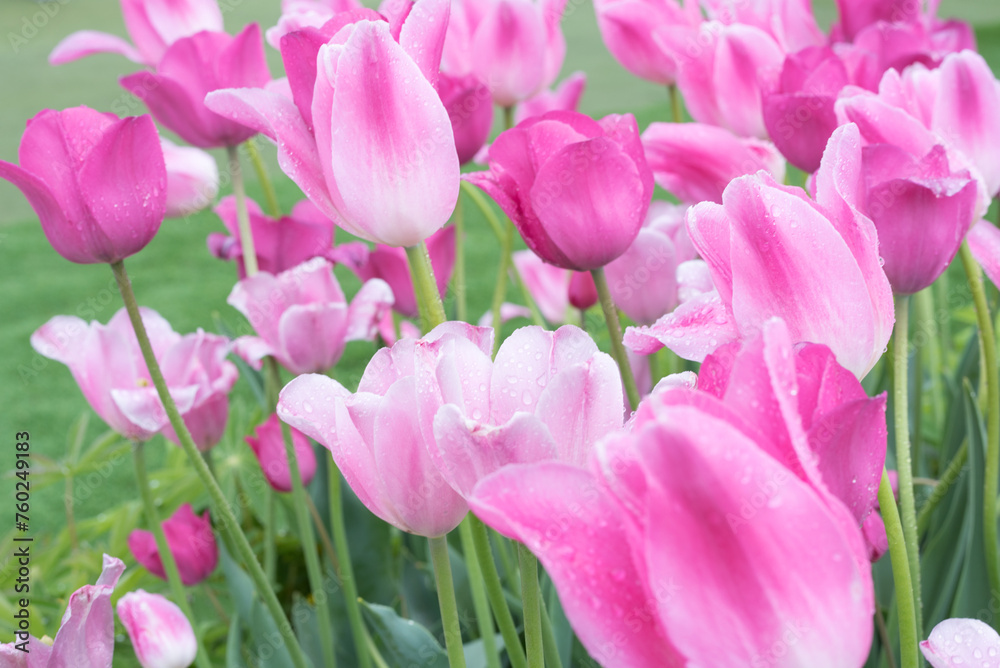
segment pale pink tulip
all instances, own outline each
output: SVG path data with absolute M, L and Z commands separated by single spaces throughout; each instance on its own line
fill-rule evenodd
M 165 162 L 167 183 L 166 200 L 166 218 L 185 217 L 206 208 L 214 202 L 219 190 L 219 170 L 214 158 L 209 154 L 197 148 L 178 146 L 164 138 L 160 138 Z
M 168 547 L 174 557 L 183 585 L 191 586 L 205 580 L 214 570 L 218 561 L 218 548 L 212 528 L 208 509 L 200 516 L 195 514 L 190 504 L 184 503 L 162 524 Z M 128 535 L 128 546 L 136 560 L 151 573 L 162 580 L 167 578 L 154 536 L 150 531 L 135 529 Z
M 35 210 L 48 241 L 59 254 L 70 261 L 80 263 L 112 263 L 139 252 L 155 235 L 164 217 L 167 186 L 167 175 L 155 125 L 148 116 L 121 119 L 83 106 L 60 111 L 44 110 L 29 121 L 19 147 L 20 166 L 0 160 L 0 176 L 19 188 Z
M 258 425 L 253 436 L 246 436 L 245 441 L 253 451 L 269 484 L 278 492 L 291 492 L 293 487 L 282 428 L 277 414 L 273 414 L 263 423 Z M 306 436 L 296 429 L 290 428 L 295 453 L 304 486 L 308 486 L 315 475 L 317 463 L 312 447 Z
M 223 31 L 223 17 L 216 0 L 120 0 L 126 29 L 134 45 L 118 36 L 90 30 L 78 31 L 66 37 L 54 48 L 49 57 L 50 64 L 59 65 L 96 53 L 117 53 L 135 62 L 155 68 L 169 46 L 177 40 L 202 31 Z
M 178 606 L 162 595 L 148 593 L 140 589 L 128 593 L 119 599 L 116 608 L 117 613 L 128 634 L 137 658 L 143 668 L 186 668 L 194 662 L 197 652 L 197 640 L 190 622 Z
M 575 72 L 561 82 L 555 89 L 542 91 L 525 101 L 517 105 L 514 112 L 514 120 L 517 125 L 527 119 L 534 116 L 540 116 L 551 111 L 577 111 L 586 85 L 586 74 L 582 72 Z
M 952 668 L 959 665 L 974 666 L 984 668 L 1000 668 L 1000 635 L 989 625 L 978 619 L 950 618 L 942 621 L 935 626 L 927 640 L 920 642 L 921 652 L 933 668 Z
M 662 50 L 652 36 L 658 28 L 682 26 L 697 28 L 702 20 L 698 2 L 693 0 L 599 0 L 594 6 L 601 35 L 607 48 L 623 67 L 636 76 L 661 85 L 669 85 L 675 83 L 677 66 L 673 58 Z
M 235 351 L 252 366 L 259 369 L 265 356 L 272 355 L 293 374 L 327 371 L 339 360 L 348 341 L 373 339 L 380 319 L 393 303 L 392 291 L 382 279 L 372 279 L 364 284 L 349 304 L 332 271 L 332 264 L 323 258 L 314 258 L 277 275 L 261 272 L 238 283 L 226 300 L 246 317 L 259 335 L 239 337 L 235 344 Z
M 974 257 L 981 266 L 989 279 L 996 285 L 1000 285 L 1000 230 L 989 221 L 984 219 L 973 225 L 966 237 L 969 243 L 970 249 Z
M 757 0 L 750 2 L 743 0 L 702 0 L 710 19 L 729 25 L 734 24 L 742 24 L 756 27 L 770 34 L 785 52 L 794 52 L 810 47 L 825 45 L 827 38 L 819 27 L 814 16 L 810 0 Z
M 554 266 L 545 262 L 529 249 L 512 253 L 512 259 L 528 290 L 543 316 L 551 323 L 559 325 L 567 323 L 571 319 L 568 310 L 570 306 L 580 310 L 586 310 L 597 303 L 596 287 L 590 274 L 586 272 L 576 272 Z M 522 315 L 521 310 L 510 314 Z M 483 324 L 489 326 L 493 323 L 489 321 Z M 529 309 L 526 316 L 530 317 Z
M 354 0 L 282 0 L 281 7 L 282 12 L 275 26 L 266 30 L 265 35 L 267 42 L 274 48 L 280 50 L 281 46 L 281 39 L 287 34 L 307 28 L 320 28 L 338 14 L 361 8 L 361 3 Z

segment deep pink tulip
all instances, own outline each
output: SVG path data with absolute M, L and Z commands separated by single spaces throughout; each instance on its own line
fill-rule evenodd
M 594 6 L 601 35 L 607 48 L 623 67 L 637 77 L 663 85 L 669 85 L 675 83 L 677 66 L 673 58 L 662 50 L 652 37 L 657 28 L 682 26 L 696 28 L 702 20 L 698 2 L 694 0 L 599 0 Z
M 490 194 L 511 218 L 529 247 L 545 261 L 560 267 L 582 271 L 601 267 L 622 254 L 634 240 L 644 220 L 653 192 L 653 176 L 644 157 L 635 119 L 629 114 L 608 116 L 598 122 L 576 112 L 558 111 L 529 119 L 497 137 L 489 152 L 490 171 L 468 174 L 464 177 Z
M 864 665 L 872 638 L 873 586 L 861 532 L 847 507 L 827 490 L 814 466 L 795 409 L 796 371 L 789 338 L 771 340 L 750 366 L 767 365 L 739 382 L 746 402 L 757 396 L 763 413 L 753 422 L 726 400 L 686 387 L 663 388 L 642 404 L 628 429 L 599 441 L 587 469 L 555 461 L 507 467 L 480 481 L 470 499 L 470 508 L 492 528 L 527 545 L 537 555 L 556 586 L 572 627 L 592 656 L 603 665 L 642 668 L 693 665 L 733 668 L 763 664 L 785 668 L 814 665 L 842 668 Z M 765 412 L 773 421 L 761 428 Z
M 911 0 L 836 0 L 840 19 L 832 31 L 840 38 L 846 41 L 851 41 L 865 28 L 878 22 L 890 23 L 914 23 L 918 21 L 921 15 L 921 8 L 922 2 L 915 2 Z
M 349 304 L 332 271 L 332 266 L 327 259 L 315 258 L 276 275 L 264 272 L 242 280 L 234 288 L 227 301 L 246 317 L 259 335 L 239 337 L 234 350 L 252 366 L 259 369 L 265 356 L 272 355 L 293 374 L 327 371 L 340 359 L 347 341 L 373 339 L 377 323 L 393 303 L 392 291 L 384 281 L 375 278 L 365 283 Z
M 176 439 L 147 370 L 125 308 L 114 315 L 106 326 L 94 321 L 88 324 L 74 316 L 56 316 L 32 334 L 31 345 L 38 353 L 67 365 L 94 411 L 113 429 L 131 440 L 146 440 L 161 430 L 172 440 Z M 204 450 L 218 442 L 222 435 L 228 410 L 228 394 L 239 375 L 235 366 L 224 360 L 230 348 L 226 338 L 200 332 L 183 336 L 174 332 L 169 323 L 153 310 L 140 308 L 142 319 L 172 396 L 198 446 Z
M 168 546 L 175 560 L 183 585 L 191 586 L 205 580 L 214 570 L 218 561 L 218 548 L 207 509 L 201 516 L 196 515 L 188 502 L 178 508 L 171 517 L 161 522 Z M 165 581 L 166 576 L 160 555 L 152 532 L 136 529 L 128 535 L 128 546 L 135 559 L 152 574 Z
M 579 71 L 572 74 L 560 83 L 555 89 L 542 91 L 515 107 L 514 119 L 516 125 L 533 116 L 540 116 L 551 111 L 577 111 L 586 85 L 586 73 Z
M 698 254 L 708 263 L 717 292 L 689 300 L 649 328 L 628 328 L 624 342 L 635 351 L 648 354 L 666 345 L 684 358 L 700 360 L 726 342 L 751 336 L 771 317 L 782 317 L 795 340 L 826 344 L 835 354 L 839 363 L 861 378 L 873 367 L 887 345 L 895 319 L 891 288 L 879 261 L 877 233 L 872 221 L 859 212 L 863 195 L 858 129 L 851 124 L 834 132 L 816 177 L 817 196 L 814 202 L 799 189 L 783 187 L 767 175 L 745 176 L 734 180 L 724 193 L 723 204 L 702 203 L 689 210 L 688 229 Z M 823 248 L 823 262 L 816 262 L 816 248 Z
M 256 202 L 247 198 L 247 205 L 259 270 L 277 275 L 315 257 L 332 257 L 332 248 L 334 235 L 333 222 L 319 211 L 307 200 L 298 203 L 289 215 L 276 220 L 265 215 Z M 236 209 L 235 197 L 229 196 L 220 201 L 214 210 L 229 231 L 229 236 L 222 233 L 211 233 L 207 239 L 208 248 L 213 255 L 224 260 L 235 260 L 240 279 L 246 277 Z
M 272 414 L 267 420 L 256 428 L 254 436 L 248 436 L 244 439 L 253 451 L 270 486 L 280 492 L 290 492 L 293 488 L 282 428 L 277 414 Z M 317 463 L 312 447 L 306 436 L 296 429 L 290 428 L 294 448 L 304 486 L 308 486 L 315 475 Z
M 167 185 L 166 202 L 166 218 L 185 217 L 208 207 L 215 199 L 219 190 L 219 170 L 214 158 L 209 154 L 197 148 L 178 146 L 166 139 L 161 137 L 161 145 L 165 161 Z
M 785 52 L 793 52 L 810 47 L 823 45 L 827 42 L 827 38 L 819 27 L 814 16 L 810 0 L 757 0 L 750 2 L 739 0 L 702 0 L 709 18 L 727 24 L 742 24 L 756 27 L 770 34 Z
M 223 17 L 216 0 L 121 0 L 122 12 L 126 28 L 134 45 L 115 35 L 89 30 L 75 32 L 65 38 L 54 48 L 49 57 L 51 65 L 59 65 L 96 53 L 117 53 L 137 63 L 152 67 L 158 64 L 168 47 L 177 40 L 202 31 L 223 31 Z
M 216 114 L 205 106 L 205 96 L 212 91 L 228 88 L 251 88 L 262 87 L 271 80 L 266 61 L 259 25 L 249 24 L 236 38 L 222 32 L 205 31 L 178 40 L 169 47 L 154 72 L 142 71 L 124 77 L 119 81 L 124 88 L 144 101 L 156 120 L 194 146 L 212 148 L 236 145 L 255 135 L 257 131 Z
M 473 159 L 486 143 L 492 130 L 493 118 L 493 108 L 489 88 L 473 74 L 455 76 L 442 72 L 439 77 L 438 92 L 450 118 L 460 164 L 465 164 Z
M 178 606 L 162 595 L 148 593 L 140 589 L 120 597 L 116 607 L 117 614 L 128 634 L 137 658 L 143 668 L 188 668 L 195 660 L 197 652 L 197 640 L 190 622 Z
M 838 125 L 834 104 L 840 92 L 849 82 L 847 68 L 830 47 L 810 47 L 786 57 L 775 89 L 763 91 L 763 116 L 770 138 L 789 162 L 807 173 L 814 173 L 819 167 L 823 152 L 830 137 Z
M 167 186 L 167 177 L 156 128 L 148 116 L 121 119 L 83 106 L 60 111 L 44 110 L 29 121 L 19 147 L 20 166 L 0 160 L 0 177 L 20 188 L 37 214 L 46 237 L 58 253 L 70 261 L 80 263 L 112 263 L 139 252 L 155 235 L 164 217 Z
M 978 619 L 950 618 L 942 621 L 935 626 L 927 640 L 920 642 L 921 652 L 933 668 L 953 668 L 958 665 L 977 666 L 984 668 L 1000 668 L 1000 635 L 989 625 Z
M 319 30 L 308 28 L 282 37 L 282 55 L 294 102 L 275 92 L 249 88 L 211 92 L 205 103 L 216 112 L 255 129 L 278 143 L 279 164 L 317 207 L 347 231 L 369 241 L 395 246 L 412 246 L 427 238 L 447 222 L 457 202 L 459 187 L 459 162 L 448 113 L 435 90 L 449 10 L 448 0 L 422 0 L 417 3 L 403 3 L 387 18 L 367 9 L 340 14 Z
M 653 122 L 642 134 L 642 143 L 646 158 L 657 184 L 675 196 L 683 203 L 694 204 L 703 201 L 721 203 L 723 191 L 734 178 L 766 169 L 777 181 L 784 181 L 785 161 L 771 143 L 753 138 L 743 138 L 723 128 L 699 123 L 663 123 Z
M 53 642 L 48 644 L 24 632 L 15 634 L 15 642 L 0 645 L 0 665 L 12 668 L 61 668 L 68 666 L 87 668 L 111 668 L 115 644 L 114 629 L 114 614 L 110 600 L 114 589 L 126 565 L 121 560 L 104 554 L 102 572 L 95 585 L 85 585 L 71 595 L 59 629 Z
M 282 390 L 277 410 L 280 418 L 328 448 L 347 482 L 364 505 L 377 516 L 401 530 L 429 537 L 442 536 L 456 527 L 469 510 L 464 500 L 454 492 L 433 464 L 423 435 L 418 406 L 417 383 L 414 374 L 418 340 L 406 338 L 376 352 L 362 376 L 357 392 L 353 394 L 332 378 L 316 374 L 298 376 Z M 492 344 L 490 333 L 463 323 L 445 323 L 419 341 L 424 345 L 440 347 L 459 341 L 475 345 L 487 356 Z

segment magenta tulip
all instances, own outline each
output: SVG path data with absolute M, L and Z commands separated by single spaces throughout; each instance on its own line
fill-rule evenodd
M 88 30 L 73 33 L 65 38 L 54 48 L 49 57 L 51 65 L 60 65 L 96 53 L 117 53 L 135 62 L 155 68 L 169 46 L 177 40 L 202 31 L 223 31 L 223 17 L 216 0 L 121 0 L 122 12 L 126 28 L 134 45 L 115 35 Z
M 529 247 L 545 261 L 560 267 L 582 271 L 601 267 L 622 254 L 637 237 L 652 197 L 653 176 L 644 158 L 635 119 L 630 115 L 611 115 L 598 122 L 580 113 L 557 111 L 529 119 L 499 136 L 490 148 L 489 157 L 490 171 L 469 174 L 464 177 L 490 194 L 511 218 Z
M 208 207 L 215 199 L 219 190 L 219 171 L 215 160 L 210 154 L 194 147 L 180 147 L 166 139 L 160 138 L 165 161 L 167 185 L 166 200 L 166 217 L 171 218 L 185 217 Z
M 151 594 L 141 589 L 128 593 L 119 599 L 115 609 L 130 639 L 137 658 L 142 668 L 186 668 L 194 662 L 197 652 L 197 640 L 190 622 L 179 607 L 160 594 Z
M 104 554 L 102 572 L 95 585 L 86 585 L 78 589 L 71 595 L 54 641 L 46 643 L 23 631 L 15 633 L 15 642 L 0 645 L 0 665 L 12 668 L 63 668 L 67 666 L 86 668 L 111 668 L 115 645 L 114 616 L 110 598 L 126 565 L 121 560 Z
M 291 492 L 293 487 L 281 424 L 277 415 L 273 413 L 267 420 L 256 428 L 254 436 L 248 436 L 244 439 L 254 453 L 268 482 L 278 492 Z M 296 429 L 290 428 L 295 453 L 304 486 L 308 486 L 315 475 L 317 463 L 312 447 L 306 436 Z
M 113 429 L 127 438 L 135 440 L 147 440 L 160 431 L 176 443 L 176 439 L 148 372 L 125 308 L 116 313 L 106 326 L 93 321 L 88 324 L 74 316 L 56 316 L 32 334 L 31 345 L 39 354 L 67 365 L 94 411 Z M 228 408 L 228 394 L 239 375 L 235 366 L 224 360 L 230 348 L 228 339 L 202 332 L 182 336 L 174 332 L 168 322 L 152 310 L 141 307 L 140 311 L 155 354 L 173 398 L 198 447 L 204 451 L 219 441 L 224 430 Z
M 690 0 L 600 0 L 594 6 L 600 31 L 606 47 L 621 65 L 635 76 L 663 85 L 669 85 L 675 83 L 677 66 L 675 60 L 656 43 L 653 36 L 658 28 L 683 26 L 696 29 L 702 19 L 698 2 Z
M 784 181 L 785 161 L 772 144 L 757 139 L 740 137 L 723 128 L 697 123 L 651 123 L 641 136 L 646 159 L 657 183 L 684 203 L 693 204 L 703 201 L 721 203 L 723 191 L 734 178 L 766 169 L 777 181 Z
M 36 212 L 49 243 L 66 259 L 79 263 L 113 263 L 138 252 L 154 237 L 164 217 L 167 183 L 163 154 L 155 126 L 148 116 L 121 119 L 82 106 L 59 112 L 45 109 L 29 121 L 19 147 L 20 166 L 0 160 L 0 177 L 20 188 Z
M 915 23 L 920 17 L 922 2 L 914 2 L 910 0 L 837 0 L 837 7 L 839 12 L 840 20 L 833 31 L 847 41 L 852 41 L 862 29 L 878 22 L 895 23 Z
M 439 78 L 438 93 L 448 113 L 451 123 L 460 164 L 464 164 L 472 160 L 487 142 L 492 128 L 493 120 L 493 106 L 491 101 L 489 88 L 472 73 L 457 77 L 442 72 Z
M 551 111 L 577 111 L 586 85 L 586 74 L 582 72 L 575 72 L 565 79 L 555 89 L 542 91 L 515 107 L 514 120 L 516 125 L 533 116 L 541 116 Z
M 462 323 L 445 323 L 420 340 L 406 338 L 378 351 L 369 363 L 354 394 L 327 376 L 313 374 L 298 376 L 282 390 L 277 408 L 279 417 L 328 448 L 344 478 L 364 505 L 377 516 L 401 530 L 429 537 L 443 536 L 456 527 L 467 513 L 467 504 L 451 488 L 433 464 L 423 435 L 414 369 L 419 345 L 441 347 L 458 340 L 474 345 L 488 357 L 492 342 L 490 333 Z
M 183 585 L 191 586 L 205 580 L 214 570 L 218 561 L 218 549 L 207 509 L 200 517 L 195 514 L 190 504 L 186 503 L 178 508 L 171 517 L 163 521 L 162 525 L 168 546 L 175 560 Z M 160 555 L 152 532 L 136 529 L 128 535 L 128 546 L 135 559 L 152 574 L 161 579 L 166 580 L 166 576 Z
M 259 25 L 250 23 L 236 38 L 222 32 L 202 32 L 178 40 L 169 47 L 154 72 L 142 71 L 123 77 L 120 82 L 124 88 L 144 101 L 155 119 L 191 144 L 203 148 L 234 146 L 257 134 L 255 130 L 220 116 L 205 106 L 205 96 L 212 91 L 227 88 L 262 87 L 271 80 L 265 59 Z
M 375 278 L 365 283 L 349 304 L 333 273 L 330 262 L 322 258 L 315 258 L 277 275 L 263 272 L 239 282 L 226 300 L 248 319 L 259 336 L 241 336 L 235 343 L 235 351 L 254 368 L 261 368 L 263 358 L 271 354 L 293 374 L 327 371 L 339 360 L 348 341 L 374 339 L 377 324 L 393 303 L 392 291 L 384 281 Z
M 935 626 L 927 640 L 920 643 L 921 652 L 933 668 L 952 668 L 959 665 L 975 666 L 985 668 L 1000 668 L 1000 635 L 989 625 L 978 619 L 950 618 L 942 621 Z
M 289 215 L 276 220 L 265 215 L 256 202 L 247 198 L 247 205 L 250 223 L 259 269 L 272 274 L 281 273 L 315 257 L 333 257 L 332 247 L 334 235 L 333 222 L 319 211 L 307 200 L 298 203 Z M 240 240 L 235 198 L 229 195 L 216 206 L 215 211 L 229 232 L 229 236 L 222 233 L 213 233 L 208 236 L 207 244 L 211 253 L 222 260 L 235 260 L 240 279 L 246 278 L 242 247 Z
M 835 131 L 816 176 L 817 198 L 811 201 L 801 190 L 778 185 L 769 175 L 744 176 L 733 181 L 724 193 L 723 204 L 703 203 L 690 209 L 687 226 L 697 252 L 708 264 L 717 292 L 695 297 L 648 328 L 628 328 L 624 342 L 635 351 L 648 354 L 666 345 L 684 358 L 699 360 L 725 343 L 753 335 L 770 317 L 783 317 L 794 340 L 821 343 L 832 349 L 839 363 L 862 378 L 881 356 L 891 334 L 895 316 L 891 288 L 879 261 L 877 233 L 872 221 L 859 212 L 863 190 L 858 130 L 851 124 Z M 823 248 L 823 263 L 816 262 L 816 248 Z

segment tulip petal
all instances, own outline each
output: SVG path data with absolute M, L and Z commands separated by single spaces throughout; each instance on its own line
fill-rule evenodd
M 934 668 L 952 668 L 957 665 L 980 666 L 984 668 L 1000 668 L 1000 635 L 989 625 L 977 619 L 952 618 L 944 620 L 935 626 L 928 639 L 920 643 L 921 652 Z
M 393 305 L 394 299 L 392 290 L 385 281 L 376 278 L 367 281 L 353 298 L 348 311 L 347 322 L 347 328 L 344 335 L 346 341 L 363 340 L 372 340 L 377 332 L 377 324 Z
M 473 36 L 472 61 L 473 69 L 479 78 L 490 86 L 494 101 L 498 106 L 509 107 L 530 97 L 543 86 L 545 74 L 543 67 L 546 48 L 546 30 L 537 5 L 527 0 L 500 0 L 491 4 L 487 13 L 480 21 Z
M 681 304 L 672 312 L 665 315 L 649 327 L 627 327 L 623 341 L 626 347 L 639 354 L 651 354 L 665 346 L 683 358 L 699 362 L 719 347 L 738 339 L 739 335 L 736 326 L 717 292 L 713 291 L 695 297 Z
M 348 307 L 343 303 L 314 302 L 305 304 L 292 304 L 281 316 L 278 327 L 279 359 L 292 373 L 297 374 L 321 372 L 333 366 L 339 359 L 343 351 L 348 320 Z
M 72 33 L 57 44 L 49 56 L 49 63 L 54 66 L 64 64 L 97 53 L 117 53 L 136 63 L 147 64 L 141 54 L 127 41 L 115 35 L 91 30 L 85 30 Z
M 414 4 L 400 30 L 398 41 L 400 45 L 411 57 L 420 69 L 426 79 L 436 88 L 449 20 L 451 4 L 449 0 L 422 0 Z
M 111 666 L 114 649 L 114 615 L 110 600 L 113 590 L 126 566 L 121 560 L 105 555 L 102 573 L 96 585 L 86 585 L 75 591 L 71 596 L 60 627 L 53 642 L 48 665 L 59 666 L 74 666 L 78 665 L 99 666 Z
M 1000 285 L 1000 229 L 985 219 L 979 222 L 972 227 L 966 237 L 973 255 L 976 260 L 982 267 L 988 278 L 996 285 Z

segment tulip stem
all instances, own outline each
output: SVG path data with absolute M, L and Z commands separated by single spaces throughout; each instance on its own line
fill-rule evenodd
M 563 668 L 550 618 L 545 601 L 544 596 L 540 600 L 543 644 L 546 668 Z
M 887 471 L 884 467 L 878 493 L 878 500 L 886 530 L 896 596 L 896 603 L 899 616 L 900 652 L 901 668 L 919 668 L 918 649 L 919 640 L 915 606 L 905 539 L 902 525 Z
M 927 500 L 921 508 L 917 518 L 918 535 L 924 534 L 928 528 L 933 511 L 943 499 L 951 487 L 961 474 L 968 457 L 968 444 L 966 440 L 956 453 L 940 478 L 933 488 Z
M 435 578 L 446 643 L 446 648 L 450 668 L 466 668 L 461 629 L 454 589 L 447 538 L 441 536 L 428 539 Z
M 603 312 L 605 316 L 610 337 L 613 354 L 621 373 L 631 410 L 637 409 L 640 399 L 635 379 L 624 348 L 621 327 L 617 311 L 612 301 L 603 267 L 591 270 Z
M 122 261 L 110 264 L 114 274 L 150 375 L 166 413 L 182 447 L 201 481 L 209 493 L 217 527 L 230 537 L 264 604 L 274 620 L 296 668 L 308 668 L 307 660 L 282 608 L 236 518 L 228 501 L 198 450 L 171 396 L 153 351 L 138 308 L 126 270 Z
M 195 629 L 195 621 L 175 559 L 168 545 L 162 525 L 159 519 L 149 481 L 145 462 L 144 445 L 143 441 L 133 441 L 133 454 L 135 473 L 147 519 L 154 536 L 160 558 L 174 597 L 178 606 Z M 211 668 L 211 662 L 199 636 L 195 634 L 197 645 L 196 665 L 200 668 Z
M 493 622 L 487 597 L 482 570 L 476 557 L 474 541 L 469 519 L 471 513 L 459 526 L 460 535 L 465 563 L 468 573 L 470 587 L 481 639 L 488 668 L 500 668 L 500 661 L 495 639 Z
M 456 319 L 463 322 L 467 321 L 466 278 L 465 251 L 465 231 L 463 206 L 461 197 L 459 196 L 454 214 L 455 242 L 455 266 L 453 278 L 453 289 L 456 300 Z
M 228 145 L 227 151 L 232 182 L 235 198 L 242 256 L 246 276 L 251 277 L 258 273 L 258 265 L 253 236 L 251 230 L 243 178 L 237 147 Z
M 246 149 L 253 165 L 260 184 L 263 190 L 269 213 L 274 219 L 281 219 L 281 211 L 273 184 L 269 176 L 260 153 L 256 145 L 256 136 L 245 142 Z
M 501 308 L 506 295 L 509 269 L 512 263 L 511 258 L 514 230 L 513 224 L 508 219 L 501 244 L 500 260 L 497 272 L 497 280 L 493 294 L 492 307 L 493 328 L 495 332 L 493 353 L 495 355 L 501 343 L 502 322 L 501 317 Z
M 909 347 L 908 342 L 909 314 L 909 295 L 896 295 L 895 327 L 893 334 L 893 405 L 901 519 L 906 543 L 906 550 L 912 586 L 917 631 L 922 634 L 922 604 L 919 556 L 919 545 L 915 506 L 909 425 L 908 393 L 909 389 L 908 374 Z
M 668 90 L 673 120 L 674 123 L 683 123 L 683 116 L 681 106 L 680 94 L 676 84 L 674 83 L 668 85 Z
M 274 526 L 276 522 L 276 492 L 272 489 L 268 488 L 267 493 L 267 500 L 266 521 L 264 539 L 264 569 L 268 582 L 273 585 L 276 581 L 276 556 L 275 533 Z
M 521 543 L 517 543 L 518 557 L 521 576 L 523 610 L 525 631 L 525 641 L 527 656 L 528 668 L 544 668 L 544 649 L 542 635 L 541 610 L 540 603 L 540 591 L 538 579 L 537 558 Z
M 974 301 L 986 370 L 987 398 L 987 439 L 984 494 L 984 532 L 985 556 L 991 591 L 995 596 L 1000 592 L 1000 560 L 997 541 L 997 516 L 998 476 L 1000 472 L 1000 371 L 997 360 L 996 340 L 980 268 L 973 257 L 967 241 L 963 241 L 960 251 L 964 269 Z M 1000 629 L 1000 620 L 994 615 L 993 626 Z
M 509 130 L 514 127 L 514 106 L 507 106 L 503 108 L 503 113 L 504 131 Z
M 943 345 L 936 316 L 934 296 L 932 286 L 916 294 L 916 303 L 919 320 L 918 328 L 926 333 L 928 340 L 927 349 L 928 361 L 930 368 L 931 392 L 932 398 L 931 403 L 936 426 L 940 429 L 944 421 L 943 412 L 945 404 L 943 388 L 941 382 L 941 371 L 943 367 Z
M 447 321 L 444 309 L 437 286 L 426 243 L 422 240 L 419 244 L 406 248 L 406 251 L 424 333 L 428 333 L 437 326 Z
M 483 574 L 488 598 L 506 647 L 507 652 L 512 668 L 526 668 L 526 658 L 522 644 L 504 595 L 503 588 L 494 560 L 486 527 L 476 516 L 470 513 L 466 520 L 470 528 L 476 556 Z
M 339 573 L 344 594 L 348 618 L 354 642 L 359 668 L 371 668 L 371 655 L 360 608 L 357 588 L 346 531 L 341 492 L 341 475 L 332 457 L 327 457 L 329 510 L 334 542 L 339 564 Z

